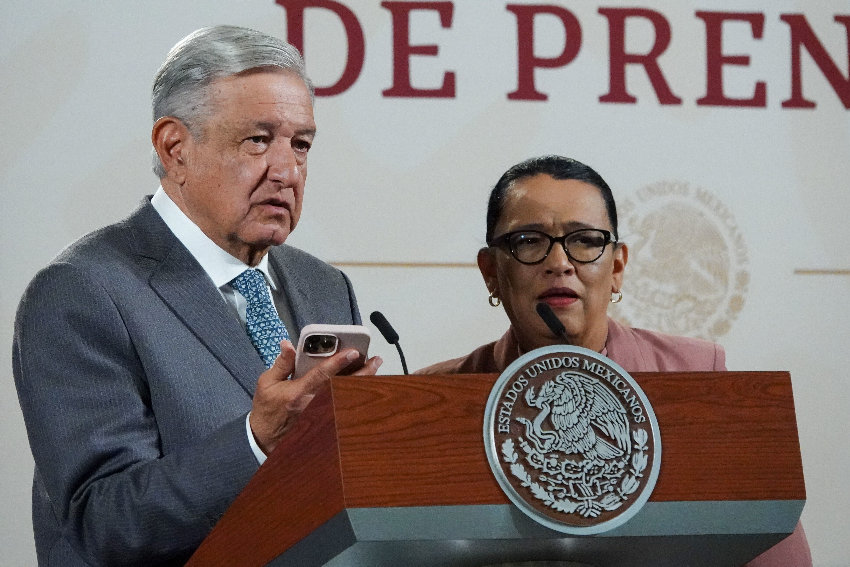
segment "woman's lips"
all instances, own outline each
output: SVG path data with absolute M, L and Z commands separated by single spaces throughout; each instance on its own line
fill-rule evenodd
M 570 288 L 551 288 L 539 296 L 538 297 L 539 300 L 544 302 L 554 308 L 561 307 L 566 307 L 572 304 L 578 300 L 578 294 Z

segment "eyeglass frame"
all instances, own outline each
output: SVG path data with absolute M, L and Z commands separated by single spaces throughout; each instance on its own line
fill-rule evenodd
M 595 228 L 582 228 L 567 233 L 559 237 L 554 237 L 543 231 L 531 229 L 511 231 L 503 234 L 493 239 L 488 245 L 489 247 L 496 248 L 506 247 L 512 257 L 518 262 L 525 265 L 536 265 L 544 262 L 552 250 L 555 243 L 558 242 L 571 262 L 575 262 L 581 264 L 589 264 L 595 262 L 604 255 L 606 247 L 610 244 L 616 246 L 620 241 L 612 237 L 611 231 Z M 566 244 L 566 239 L 572 235 L 586 231 L 595 231 L 603 234 L 605 241 L 598 256 L 592 260 L 579 260 L 573 257 L 568 250 Z M 513 236 L 522 233 L 536 233 L 549 239 L 549 245 L 546 252 L 540 260 L 533 262 L 526 262 L 518 258 L 514 249 L 509 243 L 509 239 Z

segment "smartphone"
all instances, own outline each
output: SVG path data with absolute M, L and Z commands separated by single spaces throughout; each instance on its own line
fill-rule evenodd
M 362 367 L 366 359 L 371 336 L 367 327 L 360 325 L 343 325 L 311 324 L 304 327 L 301 332 L 296 351 L 295 369 L 293 379 L 302 376 L 324 360 L 345 349 L 354 348 L 360 353 L 359 357 L 343 370 L 339 374 L 345 374 L 353 372 Z

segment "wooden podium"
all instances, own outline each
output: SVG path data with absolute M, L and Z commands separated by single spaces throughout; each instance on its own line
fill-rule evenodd
M 286 438 L 264 464 L 190 560 L 190 566 L 278 565 L 475 567 L 508 562 L 562 560 L 604 566 L 735 566 L 746 562 L 794 531 L 806 499 L 790 377 L 787 372 L 671 373 L 631 373 L 651 402 L 659 423 L 663 452 L 659 477 L 651 497 L 639 513 L 620 528 L 595 536 L 567 536 L 539 525 L 515 508 L 497 485 L 486 459 L 483 437 L 484 408 L 496 375 L 338 377 L 317 396 Z

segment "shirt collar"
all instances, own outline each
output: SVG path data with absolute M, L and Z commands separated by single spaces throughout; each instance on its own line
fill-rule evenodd
M 201 266 L 216 286 L 220 288 L 251 267 L 222 249 L 205 234 L 172 200 L 160 185 L 150 202 L 177 239 L 184 245 Z M 265 254 L 259 263 L 255 268 L 261 271 L 272 289 L 276 290 L 275 282 L 269 270 L 268 254 Z

